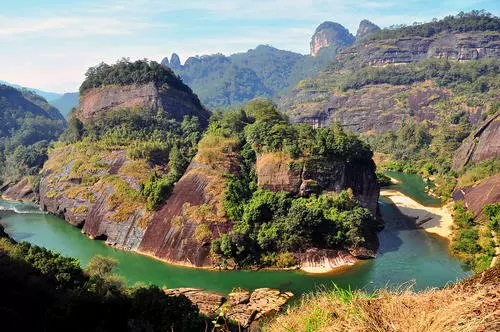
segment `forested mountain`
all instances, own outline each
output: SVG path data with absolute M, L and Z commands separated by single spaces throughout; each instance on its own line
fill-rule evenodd
M 68 130 L 57 143 L 43 169 L 40 187 L 40 203 L 42 208 L 59 215 L 94 238 L 101 238 L 122 248 L 146 253 L 167 261 L 194 266 L 281 266 L 300 265 L 309 259 L 305 251 L 311 248 L 321 251 L 320 256 L 337 262 L 351 262 L 358 257 L 373 257 L 377 246 L 376 233 L 379 225 L 375 217 L 379 192 L 371 151 L 365 143 L 336 127 L 314 131 L 310 125 L 293 125 L 269 100 L 255 100 L 244 106 L 211 116 L 201 105 L 196 95 L 167 67 L 154 62 L 122 60 L 113 65 L 102 64 L 89 69 L 80 88 L 81 96 L 79 107 L 71 114 Z
M 198 94 L 205 105 L 210 108 L 225 107 L 244 103 L 256 97 L 263 97 L 274 98 L 285 89 L 293 85 L 300 80 L 310 76 L 334 57 L 335 53 L 331 50 L 323 49 L 320 55 L 316 57 L 307 56 L 287 51 L 279 50 L 270 46 L 263 45 L 244 53 L 233 54 L 227 57 L 221 54 L 200 56 L 188 58 L 183 66 L 175 60 L 179 58 L 174 53 L 169 61 L 166 57 L 161 63 L 169 66 Z
M 79 93 L 77 92 L 72 92 L 70 93 L 65 93 L 61 96 L 56 99 L 52 100 L 50 103 L 59 110 L 64 117 L 68 117 L 68 116 L 72 109 L 78 106 L 79 100 Z
M 225 107 L 244 103 L 256 97 L 264 97 L 275 99 L 282 93 L 295 85 L 298 81 L 312 76 L 334 58 L 340 49 L 353 43 L 355 39 L 344 27 L 337 23 L 331 22 L 323 22 L 317 29 L 311 40 L 311 55 L 304 55 L 288 51 L 280 50 L 268 45 L 261 45 L 246 52 L 225 56 L 221 54 L 189 57 L 182 66 L 179 58 L 174 52 L 170 59 L 163 59 L 162 64 L 169 66 L 197 93 L 204 104 L 210 108 Z
M 0 114 L 1 118 L 0 131 L 0 178 L 3 184 L 19 180 L 22 176 L 37 175 L 39 170 L 47 158 L 47 149 L 50 141 L 56 140 L 65 128 L 66 122 L 57 109 L 48 104 L 46 100 L 30 91 L 26 90 L 20 90 L 4 85 L 0 85 Z
M 24 89 L 28 90 L 42 97 L 48 101 L 49 102 L 50 102 L 59 98 L 63 95 L 62 94 L 54 92 L 50 92 L 34 88 L 19 86 L 21 85 L 11 83 L 1 80 L 0 79 L 0 84 L 7 85 L 21 90 Z

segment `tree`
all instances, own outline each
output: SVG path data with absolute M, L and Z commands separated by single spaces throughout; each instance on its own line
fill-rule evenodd
M 119 262 L 115 259 L 110 257 L 106 257 L 101 255 L 96 255 L 91 258 L 85 270 L 86 273 L 91 276 L 97 276 L 104 279 L 110 276 Z

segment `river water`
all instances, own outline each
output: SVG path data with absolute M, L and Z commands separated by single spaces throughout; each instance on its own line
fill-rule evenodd
M 298 271 L 213 271 L 181 267 L 170 265 L 136 253 L 123 251 L 107 246 L 103 242 L 89 239 L 77 229 L 58 217 L 39 211 L 37 206 L 29 203 L 24 203 L 0 201 L 0 221 L 9 235 L 17 241 L 25 241 L 57 251 L 64 255 L 78 258 L 83 266 L 96 254 L 114 257 L 119 261 L 117 273 L 125 278 L 128 284 L 138 282 L 155 284 L 171 288 L 180 287 L 195 287 L 222 293 L 228 293 L 235 287 L 250 289 L 269 287 L 292 291 L 296 294 L 331 286 L 333 282 L 343 287 L 361 288 L 371 290 L 387 286 L 397 287 L 404 283 L 413 285 L 416 290 L 432 287 L 440 287 L 463 278 L 470 274 L 457 259 L 449 255 L 447 241 L 435 237 L 413 226 L 413 222 L 402 216 L 390 201 L 381 196 L 380 208 L 386 227 L 379 233 L 380 247 L 377 259 L 366 260 L 338 272 L 320 275 L 313 275 Z M 421 178 L 400 173 L 389 175 L 401 181 L 394 187 L 424 204 L 438 204 L 423 192 L 423 182 Z

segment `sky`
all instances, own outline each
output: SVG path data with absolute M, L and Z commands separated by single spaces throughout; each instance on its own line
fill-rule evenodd
M 422 0 L 418 1 L 366 0 L 349 1 L 337 0 L 152 0 L 0 0 L 0 80 L 49 91 L 60 92 L 76 91 L 83 80 L 87 69 L 102 62 L 113 63 L 124 56 L 132 60 L 145 58 L 158 61 L 174 52 L 184 61 L 190 56 L 217 53 L 229 54 L 246 51 L 260 44 L 266 44 L 307 55 L 311 36 L 318 25 L 325 20 L 341 23 L 355 35 L 359 22 L 363 19 L 368 19 L 382 27 L 398 24 L 410 24 L 414 22 L 422 22 L 473 9 L 484 9 L 498 16 L 500 12 L 500 0 Z

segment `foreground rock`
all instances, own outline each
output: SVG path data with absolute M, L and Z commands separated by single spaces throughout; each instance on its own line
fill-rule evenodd
M 253 322 L 267 315 L 280 310 L 293 295 L 291 292 L 282 292 L 276 289 L 266 288 L 262 288 L 256 289 L 252 292 L 245 290 L 237 289 L 230 293 L 227 299 L 218 294 L 195 288 L 178 288 L 165 290 L 165 294 L 175 296 L 184 295 L 197 305 L 201 313 L 210 317 L 215 317 L 219 311 L 223 313 L 225 318 L 237 324 L 241 327 L 246 328 L 250 326 Z
M 352 265 L 358 261 L 357 258 L 346 250 L 336 250 L 324 249 L 310 248 L 303 253 L 299 254 L 300 269 L 309 273 L 326 273 L 343 266 Z
M 176 296 L 183 295 L 187 297 L 192 302 L 197 305 L 201 313 L 207 316 L 213 316 L 225 301 L 224 297 L 218 294 L 205 291 L 201 289 L 195 288 L 179 288 L 175 289 L 169 289 L 165 290 L 165 294 Z
M 36 194 L 33 189 L 33 183 L 29 178 L 25 178 L 15 184 L 11 185 L 6 185 L 1 188 L 0 189 L 2 192 L 2 199 L 12 201 L 36 201 L 38 198 Z

